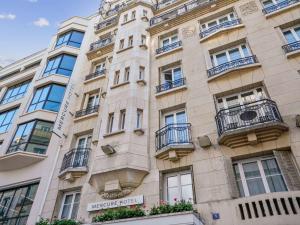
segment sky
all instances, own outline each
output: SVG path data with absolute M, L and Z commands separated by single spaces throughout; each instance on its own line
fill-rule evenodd
M 73 16 L 89 16 L 96 12 L 99 8 L 100 0 L 0 0 L 0 66 L 5 66 L 17 60 L 25 57 L 31 54 L 48 47 L 52 36 L 56 34 L 60 22 L 61 22 Z

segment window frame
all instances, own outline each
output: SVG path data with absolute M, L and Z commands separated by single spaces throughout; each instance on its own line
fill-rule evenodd
M 143 66 L 139 66 L 139 71 L 138 80 L 144 80 L 145 78 L 145 67 Z
M 136 129 L 140 129 L 143 128 L 143 110 L 141 109 L 137 109 L 136 114 L 137 115 L 136 120 Z
M 225 14 L 217 17 L 206 22 L 201 24 L 201 29 L 204 31 L 210 29 L 210 28 L 224 23 L 225 22 L 220 22 L 220 20 L 225 18 L 226 16 L 228 20 L 228 21 L 232 21 L 237 19 L 237 16 L 235 12 L 233 11 L 229 13 L 227 13 Z M 216 22 L 216 24 L 211 26 L 209 26 L 210 23 L 214 23 L 212 22 Z
M 166 47 L 170 45 L 179 41 L 179 37 L 178 33 L 174 33 L 176 34 L 173 34 L 163 38 L 161 38 L 160 43 L 160 47 Z M 164 43 L 167 39 L 168 40 L 168 44 L 165 45 Z M 172 41 L 172 40 L 175 36 L 176 37 L 176 41 Z
M 109 134 L 113 132 L 114 128 L 113 126 L 114 124 L 114 112 L 110 113 L 109 112 L 107 124 L 107 128 L 106 132 Z
M 72 192 L 67 192 L 63 194 L 63 196 L 60 206 L 59 216 L 58 216 L 61 220 L 62 218 L 63 220 L 62 216 L 63 208 L 65 204 L 66 197 L 69 195 L 72 195 L 72 203 L 70 205 L 70 209 L 68 215 L 68 216 L 69 217 L 63 219 L 65 219 L 75 219 L 76 221 L 78 213 L 78 208 L 76 214 L 76 218 L 71 218 L 73 212 L 75 199 L 77 194 L 80 194 L 80 196 L 79 200 L 78 205 L 80 205 L 81 196 L 82 196 L 80 191 L 74 191 Z
M 6 133 L 7 131 L 10 127 L 14 118 L 16 115 L 18 111 L 19 107 L 14 107 L 16 108 L 12 108 L 5 111 L 0 112 L 0 118 L 2 114 L 7 114 L 5 115 L 3 120 L 0 120 L 0 134 Z M 4 121 L 5 123 L 7 117 L 10 112 L 13 112 L 13 116 L 12 114 L 10 121 L 8 123 L 4 124 Z M 2 133 L 1 130 L 3 126 L 7 126 L 5 130 Z
M 177 121 L 177 115 L 178 113 L 182 113 L 184 112 L 186 120 L 186 123 L 188 123 L 188 121 L 187 110 L 185 108 L 182 108 L 168 112 L 164 113 L 162 116 L 163 121 L 162 122 L 163 127 L 167 125 L 166 122 L 166 118 L 167 116 L 171 116 L 172 115 L 174 119 L 173 125 L 174 124 L 178 124 Z
M 104 61 L 102 62 L 101 62 L 95 65 L 94 71 L 95 73 L 99 72 L 99 73 L 105 70 L 106 68 L 106 62 Z M 98 69 L 99 67 L 100 69 L 101 70 Z
M 119 130 L 125 130 L 126 120 L 126 109 L 122 109 L 121 111 L 120 109 L 119 122 Z
M 171 82 L 175 82 L 175 81 L 183 78 L 183 72 L 182 65 L 176 65 L 178 66 L 169 67 L 163 70 L 161 70 L 161 74 L 160 83 L 163 84 L 169 83 L 170 82 L 166 80 L 165 77 L 165 73 L 169 71 L 171 71 L 172 75 L 172 79 Z M 177 69 L 180 69 L 181 73 L 179 74 L 181 74 L 181 78 L 175 80 L 175 76 L 174 73 L 175 75 L 174 71 Z
M 294 30 L 298 28 L 299 30 L 300 28 L 300 24 L 284 29 L 280 30 L 282 31 L 282 34 L 286 43 L 288 44 L 292 44 L 293 42 L 288 42 L 288 41 L 284 33 L 288 31 L 290 31 L 293 36 L 293 37 L 296 41 L 295 42 L 296 42 L 300 41 L 300 34 L 298 35 L 296 31 Z
M 61 34 L 57 37 L 57 40 L 55 45 L 55 49 L 60 48 L 58 47 L 69 46 L 76 48 L 80 48 L 83 40 L 84 36 L 85 33 L 81 31 L 76 30 L 72 30 Z M 81 42 L 76 42 L 71 40 L 74 33 L 77 33 L 82 34 L 82 38 Z M 79 45 L 79 47 L 72 45 L 70 45 L 70 43 L 74 43 Z M 63 38 L 62 43 L 59 44 L 60 37 L 61 38 Z M 66 40 L 64 40 L 66 36 L 67 36 L 69 35 L 68 39 Z
M 0 105 L 2 105 L 13 102 L 17 100 L 22 98 L 26 93 L 30 84 L 31 84 L 31 80 L 28 80 L 21 82 L 17 84 L 11 86 L 7 88 L 4 95 L 1 100 Z M 22 90 L 22 87 L 26 87 L 25 88 L 24 92 L 21 92 L 21 93 L 18 91 Z M 18 90 L 16 94 L 12 97 L 12 93 L 13 94 L 15 90 Z M 9 97 L 6 96 L 9 94 Z M 16 97 L 19 96 L 21 97 Z M 13 100 L 10 100 L 11 99 Z
M 120 81 L 120 70 L 116 70 L 118 71 L 115 71 L 113 83 L 113 85 L 118 85 Z
M 124 76 L 124 82 L 128 82 L 130 78 L 130 67 L 128 66 L 129 67 L 125 67 Z
M 119 45 L 119 50 L 120 50 L 124 49 L 124 45 L 125 41 L 124 39 L 121 39 Z
M 72 74 L 77 60 L 77 56 L 69 54 L 64 53 L 59 55 L 58 55 L 48 59 L 42 76 L 45 77 L 46 77 L 57 74 L 60 75 L 68 77 L 71 77 Z M 65 56 L 72 57 L 73 57 L 74 61 L 74 64 L 72 70 L 64 68 L 61 68 L 61 65 Z M 70 71 L 70 75 L 66 75 L 61 73 L 58 73 L 58 70 Z M 52 64 L 51 69 L 49 69 L 47 70 L 49 63 L 53 60 L 54 60 Z M 59 59 L 59 62 L 56 68 L 53 66 L 56 64 L 56 60 Z M 54 73 L 51 72 L 54 71 Z
M 133 35 L 132 35 L 128 37 L 128 47 L 132 47 L 133 45 Z

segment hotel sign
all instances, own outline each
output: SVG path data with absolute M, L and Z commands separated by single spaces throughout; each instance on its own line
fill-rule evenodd
M 101 210 L 103 209 L 116 208 L 126 206 L 128 206 L 142 204 L 144 203 L 144 196 L 142 195 L 138 195 L 140 196 L 136 196 L 125 198 L 120 199 L 105 201 L 101 202 L 93 203 L 88 204 L 87 209 L 88 212 Z

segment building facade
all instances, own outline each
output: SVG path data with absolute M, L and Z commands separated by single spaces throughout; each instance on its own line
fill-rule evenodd
M 172 205 L 181 201 L 190 202 L 198 213 L 186 212 L 143 217 L 111 222 L 108 224 L 162 224 L 167 225 L 198 224 L 241 225 L 253 223 L 287 225 L 299 224 L 300 215 L 300 25 L 300 0 L 199 0 L 195 1 L 173 0 L 154 2 L 143 0 L 101 2 L 99 13 L 86 18 L 74 17 L 62 23 L 48 48 L 18 61 L 0 70 L 0 224 L 32 225 L 41 218 L 58 219 L 74 219 L 86 224 L 93 224 L 93 218 L 105 209 L 142 204 L 147 210 L 163 201 Z

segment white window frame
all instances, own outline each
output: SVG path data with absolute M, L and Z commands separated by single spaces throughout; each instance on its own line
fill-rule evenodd
M 261 177 L 266 193 L 271 193 L 266 177 L 262 164 L 262 161 L 269 159 L 275 159 L 276 161 L 282 177 L 288 191 L 288 189 L 287 184 L 285 180 L 285 178 L 281 171 L 280 167 L 275 157 L 276 156 L 267 156 L 263 157 L 258 157 L 242 160 L 234 162 L 233 165 L 238 165 L 238 166 L 240 177 L 242 184 L 245 197 L 247 197 L 251 196 L 249 192 L 249 191 L 243 168 L 243 164 L 255 162 L 257 162 L 257 163 Z
M 126 23 L 128 20 L 128 14 L 125 14 L 123 17 L 123 23 Z
M 125 130 L 126 122 L 126 109 L 122 109 L 124 110 L 120 110 L 119 123 L 119 130 Z
M 129 67 L 125 67 L 124 76 L 124 82 L 125 82 L 129 81 L 130 77 L 130 67 L 128 66 Z
M 114 119 L 114 113 L 109 113 L 108 117 L 107 126 L 107 132 L 108 134 L 113 132 L 114 127 L 113 129 Z
M 120 70 L 116 71 L 115 71 L 113 83 L 113 85 L 118 85 L 120 81 Z
M 193 204 L 195 202 L 194 198 L 195 199 L 193 176 L 193 174 L 191 170 L 185 170 L 176 172 L 170 173 L 168 173 L 164 174 L 164 179 L 163 183 L 164 185 L 164 189 L 163 187 L 164 192 L 163 196 L 165 201 L 170 202 L 170 201 L 168 198 L 168 189 L 169 191 L 168 184 L 168 179 L 169 177 L 173 177 L 177 176 L 177 179 L 179 191 L 179 195 L 177 199 L 177 201 L 179 201 L 183 200 L 182 197 L 182 190 L 181 179 L 180 179 L 182 175 L 185 175 L 190 174 L 191 178 L 192 193 L 192 199 L 191 203 Z
M 124 44 L 125 40 L 123 39 L 121 39 L 119 44 L 119 48 L 120 50 L 124 49 Z
M 141 45 L 146 45 L 146 35 L 143 35 L 142 33 L 141 38 Z
M 74 203 L 76 195 L 76 194 L 80 194 L 79 204 L 80 204 L 81 194 L 81 192 L 79 191 L 75 191 L 73 192 L 68 192 L 64 193 L 60 208 L 59 217 L 61 219 L 62 214 L 65 201 L 66 197 L 66 196 L 71 195 L 72 195 L 72 201 L 71 206 L 70 208 L 68 217 L 64 219 L 71 219 L 72 212 L 74 207 Z M 77 217 L 78 212 L 77 210 L 76 217 Z M 75 217 L 74 219 L 76 219 Z
M 228 20 L 228 21 L 232 21 L 237 19 L 237 16 L 235 12 L 232 12 L 225 14 L 214 19 L 208 21 L 202 24 L 201 25 L 201 29 L 205 31 L 206 30 L 217 25 L 224 23 L 225 22 L 220 22 L 220 20 L 225 18 L 226 16 Z M 216 22 L 216 24 L 211 26 L 208 25 L 214 22 Z
M 133 45 L 133 35 L 131 35 L 130 37 L 129 35 L 128 42 L 128 47 L 132 47 Z
M 104 62 L 98 63 L 95 67 L 95 68 L 94 72 L 100 72 L 104 70 L 105 70 L 105 63 L 106 65 L 105 60 Z
M 138 80 L 144 80 L 145 76 L 145 67 L 144 66 L 140 66 L 139 69 L 139 75 Z
M 86 135 L 78 136 L 76 140 L 76 149 L 80 148 L 79 147 L 79 141 L 82 139 L 84 139 L 84 148 L 89 148 L 92 146 L 88 146 L 88 142 L 89 138 L 91 141 L 92 137 L 92 134 L 90 134 Z M 91 145 L 91 142 L 90 143 Z
M 252 53 L 247 43 L 243 43 L 243 44 L 238 45 L 218 52 L 213 54 L 211 54 L 211 57 L 212 63 L 214 67 L 219 65 L 217 59 L 217 57 L 218 55 L 226 53 L 227 60 L 228 62 L 233 61 L 230 57 L 230 56 L 229 52 L 235 49 L 238 49 L 241 56 L 241 58 L 243 58 L 248 57 L 252 55 Z M 245 56 L 243 49 L 243 46 L 245 46 L 248 52 L 249 56 Z
M 291 32 L 296 41 L 300 41 L 300 35 L 299 37 L 295 30 L 296 28 L 300 28 L 300 24 L 293 26 L 282 30 L 282 34 L 286 43 L 288 44 L 292 44 L 290 43 L 289 43 L 284 34 L 284 32 L 289 31 Z
M 96 106 L 99 105 L 100 97 L 98 93 L 94 93 L 96 94 L 90 94 L 87 99 L 86 108 L 91 108 Z M 89 101 L 92 97 L 92 103 L 91 107 L 88 106 L 89 102 Z
M 167 83 L 167 80 L 165 78 L 165 74 L 167 71 L 171 71 L 172 74 L 172 78 L 171 82 L 174 82 L 175 80 L 174 72 L 176 69 L 180 69 L 181 73 L 181 77 L 180 79 L 184 78 L 183 77 L 183 72 L 181 64 L 180 66 L 176 66 L 165 69 L 161 71 L 161 84 L 163 84 Z
M 135 20 L 136 18 L 136 11 L 135 10 L 131 12 L 131 20 Z
M 136 127 L 137 129 L 141 129 L 143 126 L 143 110 L 141 109 L 137 109 L 137 114 L 136 123 Z
M 177 116 L 175 116 L 179 113 L 180 113 L 184 112 L 185 114 L 186 121 L 188 121 L 186 109 L 181 109 L 183 108 L 176 110 L 163 114 L 163 127 L 166 126 L 166 119 L 164 119 L 168 116 L 173 115 L 174 120 L 174 124 L 177 124 Z
M 179 39 L 178 33 L 171 35 L 167 37 L 161 39 L 160 44 L 161 47 L 165 47 L 170 45 L 180 40 Z M 164 43 L 167 39 L 168 40 L 168 44 L 164 45 Z M 174 39 L 176 36 L 176 41 L 173 41 L 173 37 Z
M 265 6 L 265 2 L 270 1 L 274 4 L 273 5 L 274 5 L 278 4 L 278 0 L 263 0 L 261 1 L 264 8 L 269 7 L 272 5 L 269 6 Z

